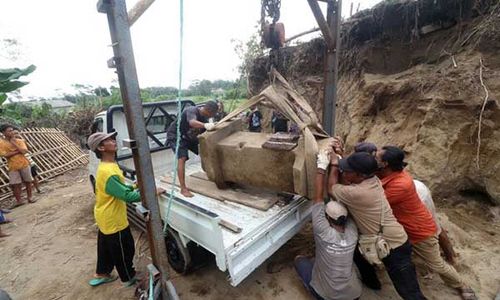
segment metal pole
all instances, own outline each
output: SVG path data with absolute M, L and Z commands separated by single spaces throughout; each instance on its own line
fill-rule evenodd
M 333 45 L 329 45 L 327 40 L 327 51 L 325 61 L 324 90 L 323 122 L 323 127 L 327 133 L 333 136 L 335 133 L 335 119 L 336 113 L 337 91 L 338 69 L 338 57 L 340 50 L 340 36 L 341 14 L 341 0 L 335 1 L 328 1 L 327 12 L 327 22 L 330 30 L 333 34 L 334 41 Z
M 133 51 L 128 18 L 125 0 L 100 0 L 98 4 L 98 10 L 107 14 L 111 37 L 114 56 L 113 60 L 117 71 L 127 125 L 130 137 L 136 144 L 131 146 L 141 195 L 142 204 L 149 209 L 149 220 L 147 224 L 148 239 L 153 263 L 159 270 L 161 274 L 161 295 L 163 300 L 170 299 L 167 291 L 168 271 L 168 262 L 159 207 L 156 196 L 156 189 L 148 139 L 144 121 L 144 116 Z

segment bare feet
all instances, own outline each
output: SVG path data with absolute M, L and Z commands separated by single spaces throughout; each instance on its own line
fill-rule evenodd
M 0 232 L 0 238 L 2 238 L 10 236 L 11 235 L 6 233 Z
M 182 188 L 181 191 L 180 191 L 183 196 L 188 197 L 193 197 L 194 195 L 186 188 Z
M 35 199 L 28 199 L 29 204 L 30 203 L 34 203 L 38 201 Z
M 157 187 L 156 190 L 156 194 L 159 195 L 160 195 L 166 192 L 165 189 Z

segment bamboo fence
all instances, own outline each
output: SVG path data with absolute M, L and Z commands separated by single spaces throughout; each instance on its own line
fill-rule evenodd
M 38 180 L 42 182 L 80 166 L 88 164 L 88 155 L 81 150 L 77 145 L 68 138 L 64 132 L 56 128 L 27 128 L 20 132 L 21 137 L 25 140 L 33 160 L 36 164 L 38 172 Z M 12 194 L 9 184 L 9 180 L 7 164 L 5 159 L 1 159 L 0 164 L 0 204 L 5 207 L 8 202 L 12 202 L 15 200 L 7 201 L 11 198 Z

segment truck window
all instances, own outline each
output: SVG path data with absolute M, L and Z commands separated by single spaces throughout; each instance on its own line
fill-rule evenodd
M 153 133 L 153 134 L 157 134 L 165 132 L 169 125 L 171 121 L 171 119 L 163 115 L 159 115 L 157 116 L 153 116 L 149 121 L 147 125 L 147 130 Z
M 96 119 L 95 119 L 91 126 L 91 134 L 98 132 L 103 132 L 103 123 L 104 123 L 102 118 L 98 118 Z

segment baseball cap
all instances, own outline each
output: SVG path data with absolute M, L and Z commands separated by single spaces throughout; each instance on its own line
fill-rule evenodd
M 377 148 L 375 144 L 368 142 L 361 142 L 357 144 L 356 144 L 354 148 L 354 151 L 357 152 L 366 152 L 371 154 L 372 153 L 377 151 Z
M 348 212 L 345 206 L 341 203 L 337 201 L 330 201 L 326 204 L 325 209 L 325 211 L 328 216 L 333 219 L 336 220 L 342 216 L 346 217 L 348 214 Z
M 339 169 L 343 171 L 347 171 L 356 172 L 365 175 L 371 175 L 377 171 L 378 167 L 377 161 L 371 154 L 364 152 L 356 152 L 345 158 L 344 158 L 339 161 Z
M 117 134 L 116 130 L 115 132 L 109 133 L 97 132 L 89 136 L 88 141 L 87 139 L 87 144 L 90 150 L 95 152 L 95 151 L 101 142 L 111 137 L 115 137 Z

